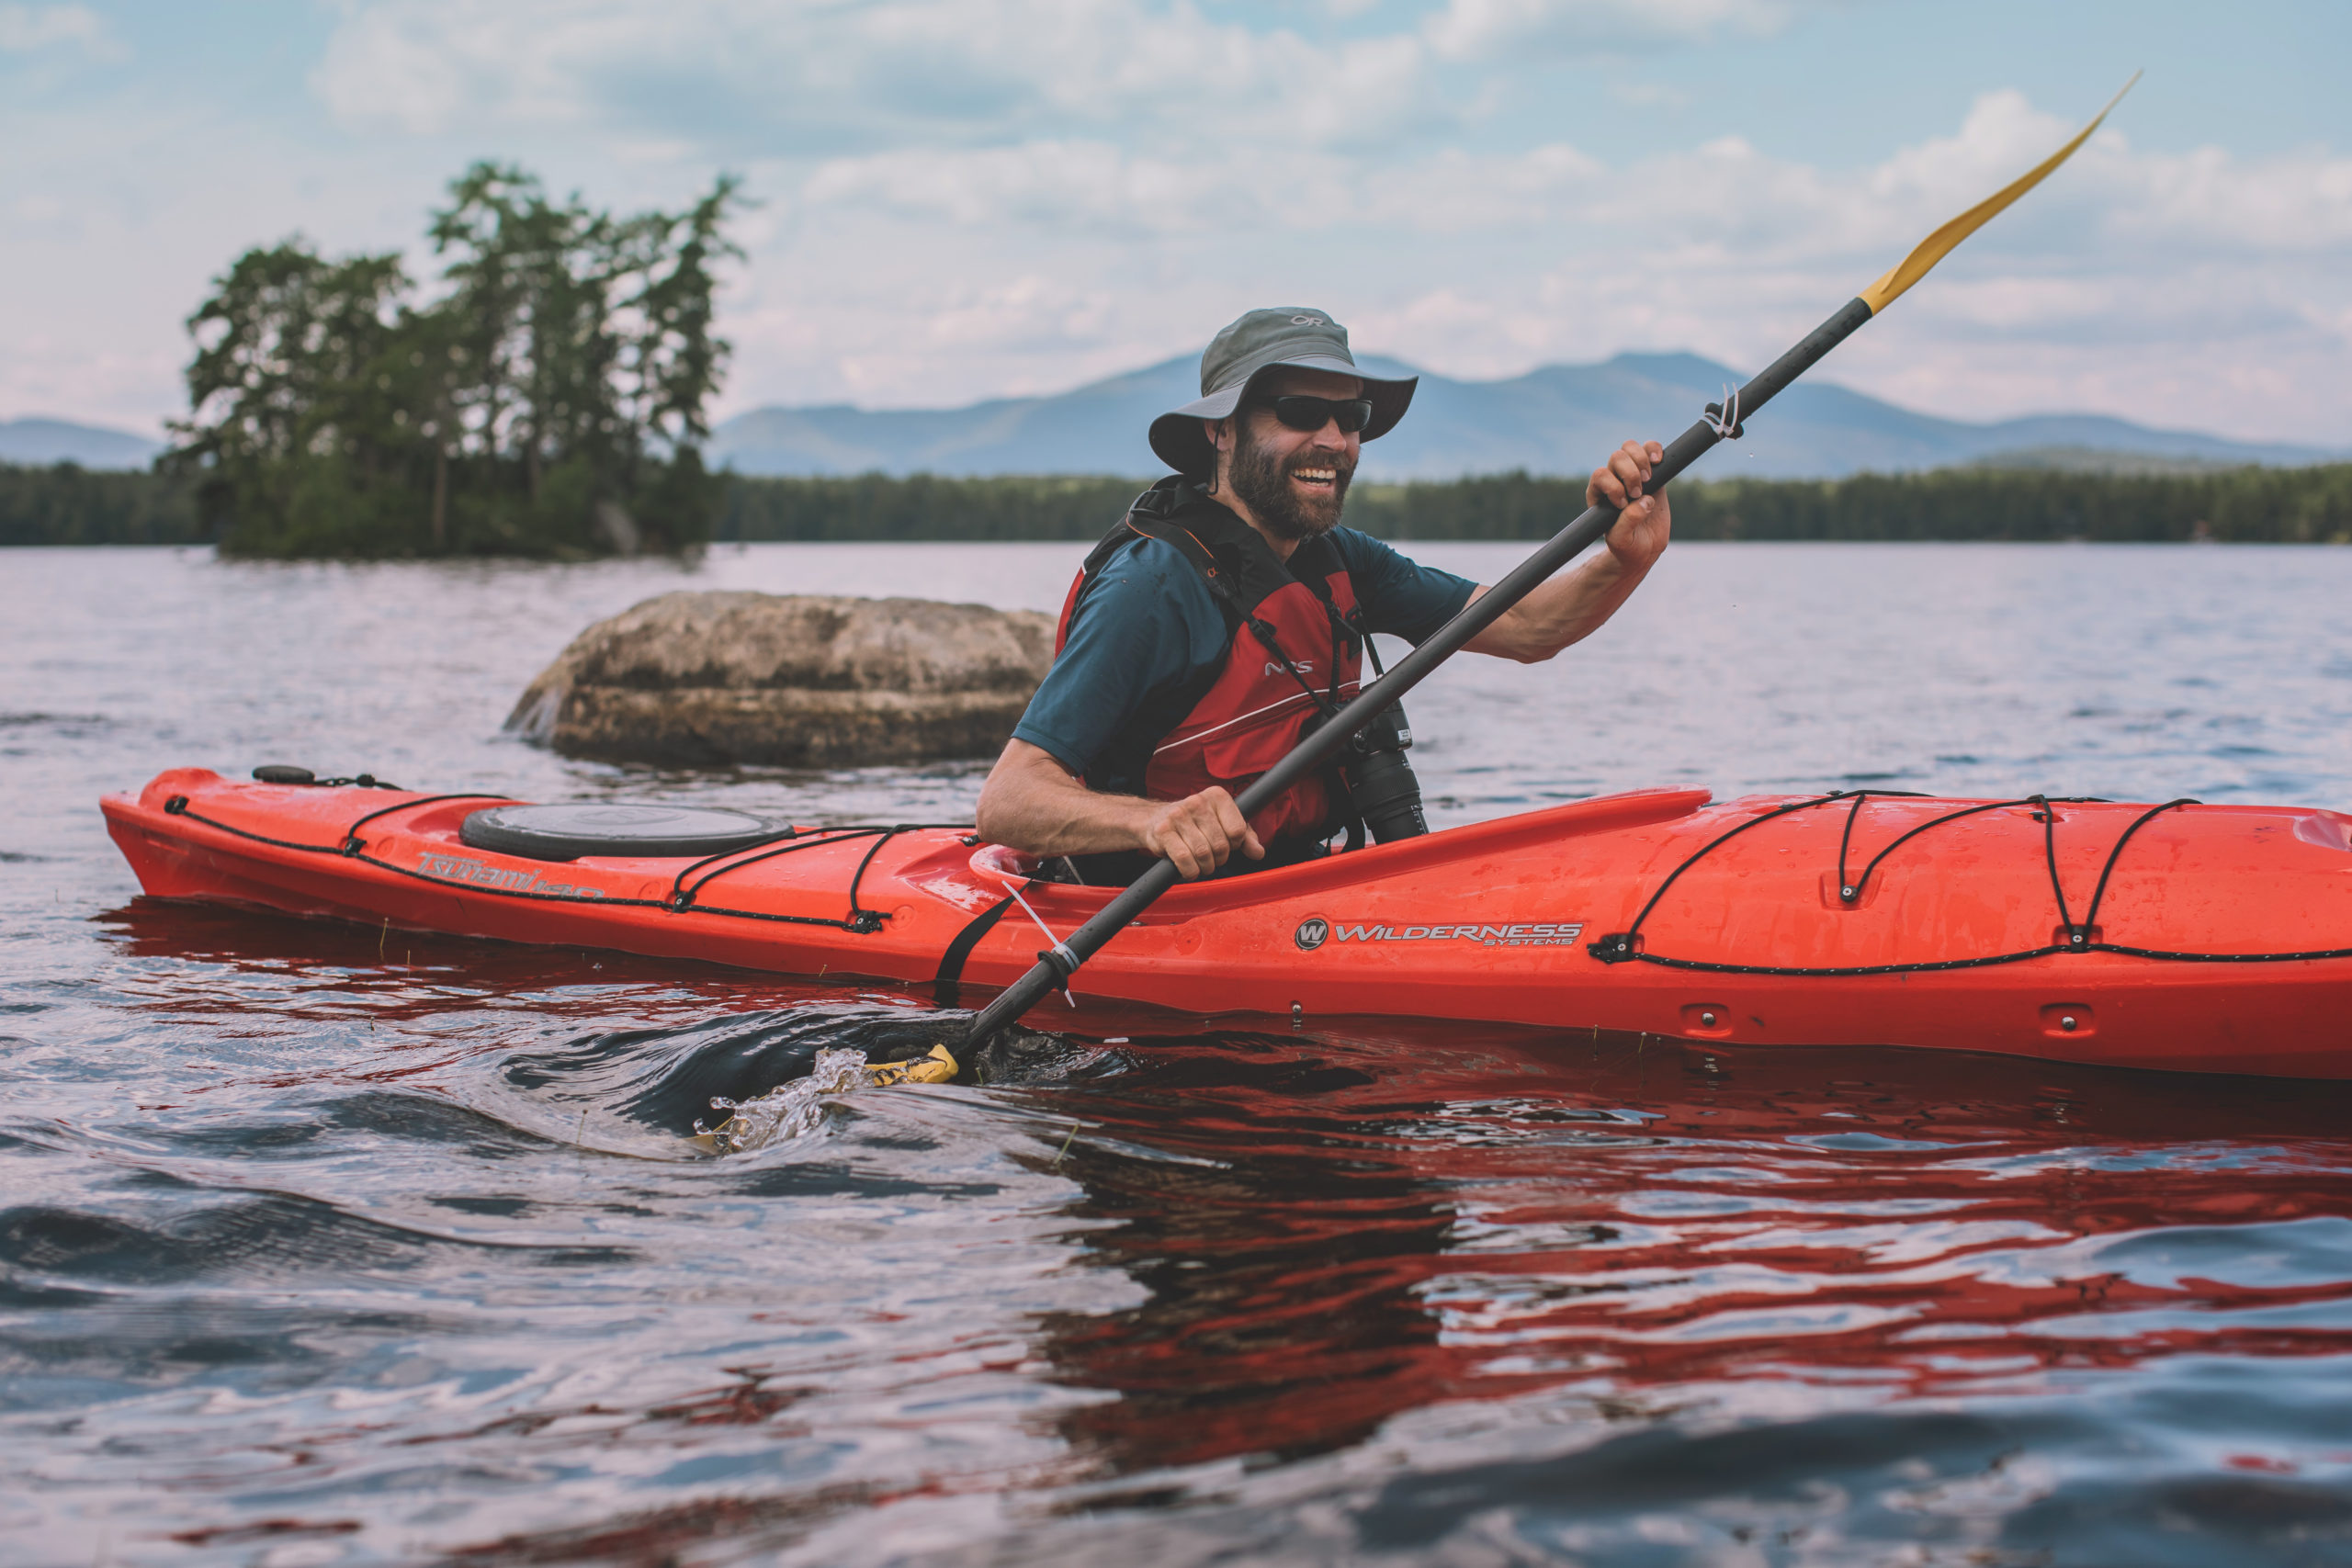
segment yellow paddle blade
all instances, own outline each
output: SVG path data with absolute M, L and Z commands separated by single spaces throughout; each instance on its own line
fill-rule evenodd
M 865 1070 L 870 1083 L 876 1087 L 888 1087 L 900 1085 L 952 1082 L 958 1073 L 958 1064 L 943 1045 L 935 1043 L 925 1056 L 899 1062 L 869 1065 Z
M 1935 231 L 1897 265 L 1859 295 L 1874 315 L 1917 282 L 1965 239 L 2053 172 L 2085 143 L 2137 81 L 2142 73 L 2137 72 L 2099 114 L 2052 156 L 2002 190 Z

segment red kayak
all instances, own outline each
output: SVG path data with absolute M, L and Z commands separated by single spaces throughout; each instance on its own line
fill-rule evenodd
M 1651 790 L 1602 797 L 1171 891 L 1079 973 L 1079 993 L 1202 1013 L 1410 1016 L 1654 1033 L 1748 1046 L 1890 1044 L 2180 1070 L 2352 1078 L 2352 816 L 2313 808 L 2058 799 L 1950 800 L 1868 792 L 1713 803 L 1705 791 Z M 146 893 L 450 934 L 702 960 L 778 973 L 993 988 L 1009 984 L 1111 897 L 955 827 L 810 828 L 695 808 L 615 806 L 526 807 L 478 795 L 424 794 L 359 781 L 251 783 L 176 769 L 103 808 Z

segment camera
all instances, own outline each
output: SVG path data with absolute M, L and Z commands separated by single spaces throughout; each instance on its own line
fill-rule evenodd
M 1354 807 L 1375 841 L 1385 843 L 1428 833 L 1419 782 L 1404 753 L 1412 744 L 1409 724 L 1400 705 L 1392 705 L 1364 725 L 1340 755 L 1340 768 Z

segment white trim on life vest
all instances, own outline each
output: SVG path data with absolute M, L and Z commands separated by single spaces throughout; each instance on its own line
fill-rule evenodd
M 1276 711 L 1295 703 L 1312 701 L 1306 692 L 1295 692 L 1278 701 L 1193 734 L 1173 736 L 1154 750 L 1154 757 L 1177 746 L 1203 740 L 1221 731 Z M 1340 693 L 1351 694 L 1360 687 L 1360 681 L 1340 682 L 1338 689 Z

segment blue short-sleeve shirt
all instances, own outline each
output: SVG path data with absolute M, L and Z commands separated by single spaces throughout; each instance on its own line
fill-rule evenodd
M 1064 647 L 1014 730 L 1014 738 L 1037 746 L 1099 790 L 1140 795 L 1152 750 L 1186 716 L 1193 692 L 1226 655 L 1226 622 L 1199 570 L 1172 545 L 1140 537 L 1114 554 L 1080 605 Z M 1362 531 L 1340 527 L 1330 534 L 1370 629 L 1419 643 L 1466 604 L 1477 586 L 1467 579 L 1419 565 Z

